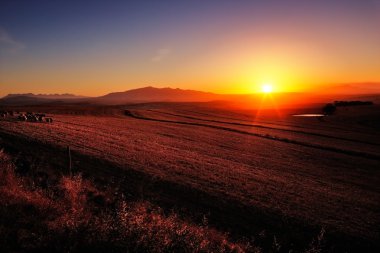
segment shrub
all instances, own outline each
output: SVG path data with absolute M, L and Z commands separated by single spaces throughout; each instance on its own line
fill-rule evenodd
M 15 251 L 83 252 L 84 251 L 133 252 L 259 252 L 258 248 L 248 244 L 235 243 L 230 240 L 227 235 L 204 225 L 197 225 L 179 218 L 176 214 L 165 215 L 161 209 L 147 202 L 137 202 L 129 203 L 122 199 L 110 199 L 105 192 L 101 192 L 88 180 L 84 180 L 79 174 L 72 177 L 62 177 L 58 184 L 43 190 L 35 187 L 31 178 L 21 177 L 15 173 L 15 168 L 9 156 L 0 150 L 0 213 L 1 217 L 0 230 L 0 252 Z
M 330 103 L 326 104 L 322 109 L 323 113 L 326 115 L 330 115 L 334 114 L 336 110 L 336 106 L 334 104 Z

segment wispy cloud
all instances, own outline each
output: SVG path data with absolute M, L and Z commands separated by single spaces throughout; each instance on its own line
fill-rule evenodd
M 16 52 L 25 48 L 25 46 L 24 44 L 20 42 L 15 40 L 4 28 L 0 27 L 0 51 L 12 52 Z
M 163 60 L 169 56 L 167 55 L 170 55 L 172 51 L 171 49 L 167 48 L 162 48 L 158 50 L 157 49 L 156 53 L 151 59 L 152 62 L 159 62 Z

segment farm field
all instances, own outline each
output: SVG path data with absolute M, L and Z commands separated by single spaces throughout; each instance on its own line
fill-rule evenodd
M 353 243 L 373 245 L 379 237 L 380 159 L 380 132 L 375 128 L 351 121 L 342 113 L 322 121 L 312 118 L 297 118 L 287 114 L 280 116 L 251 115 L 247 112 L 217 109 L 201 105 L 162 103 L 125 106 L 115 114 L 96 116 L 89 113 L 81 115 L 53 114 L 54 124 L 22 122 L 9 119 L 0 121 L 0 137 L 12 136 L 31 141 L 38 141 L 47 146 L 62 148 L 69 146 L 76 153 L 109 162 L 122 170 L 115 170 L 111 167 L 103 168 L 103 172 L 122 178 L 123 171 L 137 171 L 156 181 L 176 185 L 184 196 L 178 196 L 178 192 L 167 191 L 162 195 L 151 193 L 160 202 L 170 202 L 179 209 L 193 206 L 195 202 L 209 212 L 211 223 L 213 219 L 223 219 L 223 229 L 233 232 L 235 225 L 248 236 L 267 230 L 287 242 L 280 234 L 288 230 L 297 230 L 295 237 L 306 227 L 311 234 L 323 228 L 335 238 L 354 238 Z M 77 169 L 92 174 L 97 174 L 96 168 L 85 168 L 78 160 Z M 371 118 L 379 117 L 377 108 L 367 110 Z M 187 191 L 195 191 L 207 197 L 196 199 L 193 194 L 186 195 Z M 158 189 L 146 187 L 145 191 L 153 191 Z M 124 116 L 124 108 L 129 113 Z M 306 231 L 304 237 L 310 238 Z

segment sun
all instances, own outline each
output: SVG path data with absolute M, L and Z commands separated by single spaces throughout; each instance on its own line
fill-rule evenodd
M 273 86 L 270 84 L 263 84 L 261 87 L 262 92 L 265 93 L 271 93 L 273 90 Z

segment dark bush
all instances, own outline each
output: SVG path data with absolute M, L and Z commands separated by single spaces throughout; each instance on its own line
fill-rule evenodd
M 335 101 L 334 104 L 337 107 L 354 106 L 367 105 L 373 105 L 373 102 L 371 101 Z
M 330 115 L 334 114 L 336 110 L 336 106 L 334 104 L 330 103 L 329 103 L 325 105 L 322 110 L 325 115 Z

